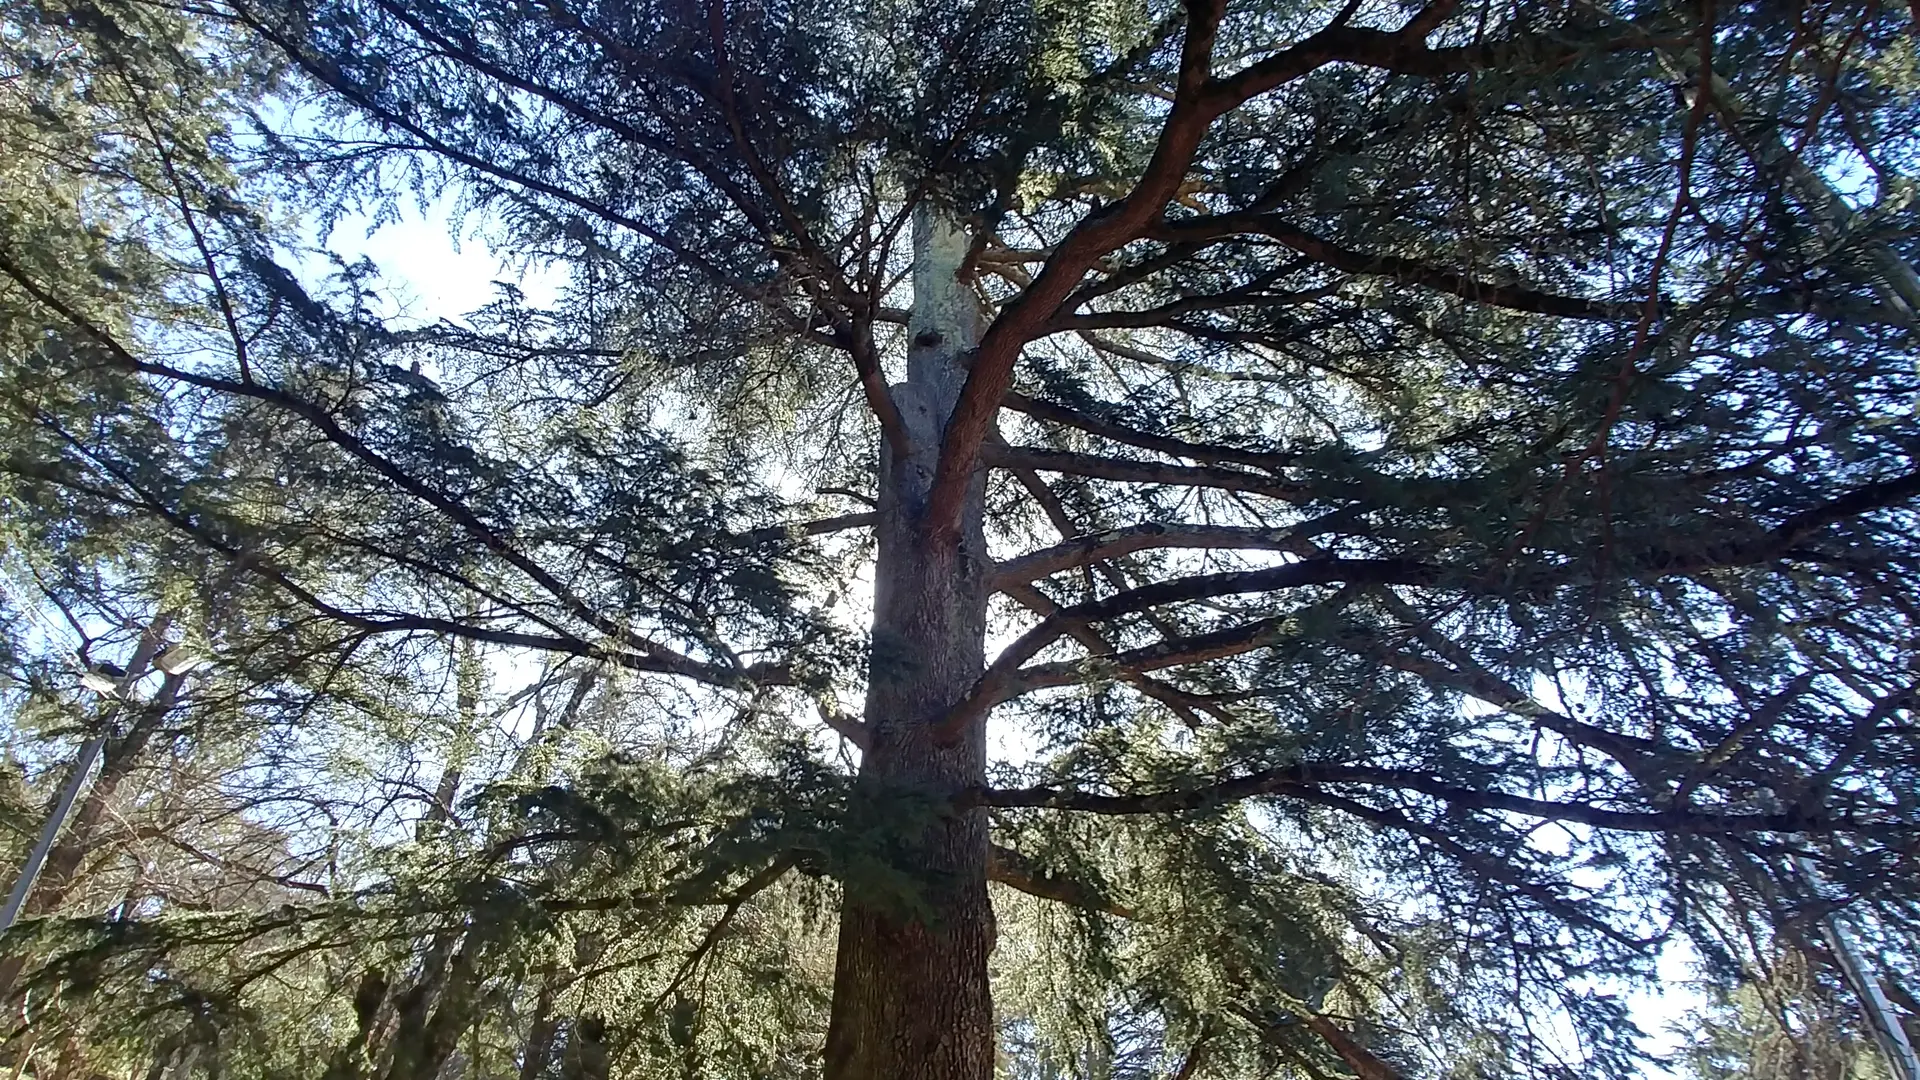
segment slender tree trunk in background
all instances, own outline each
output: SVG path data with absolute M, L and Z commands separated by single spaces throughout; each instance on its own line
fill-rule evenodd
M 427 1080 L 438 1075 L 455 1048 L 460 1034 L 470 1025 L 478 1002 L 477 986 L 483 974 L 479 965 L 482 943 L 468 936 L 447 959 L 453 935 L 436 942 L 425 963 L 420 981 L 400 998 L 386 1080 Z
M 547 1071 L 559 1025 L 553 1015 L 553 1004 L 555 977 L 550 969 L 543 977 L 523 1049 L 517 1080 L 538 1080 Z
M 946 419 L 957 399 L 981 326 L 971 291 L 956 277 L 968 245 L 964 233 L 922 209 L 914 223 L 914 298 L 907 382 L 892 389 L 912 442 L 912 454 L 899 461 L 883 441 L 871 669 L 865 716 L 872 735 L 859 777 L 860 792 L 877 800 L 902 791 L 943 797 L 984 782 L 985 722 L 981 720 L 950 745 L 936 744 L 931 728 L 983 670 L 985 608 L 982 474 L 975 474 L 958 543 L 931 543 L 920 529 Z M 976 809 L 941 819 L 914 841 L 905 871 L 921 879 L 930 911 L 920 916 L 864 894 L 859 882 L 849 882 L 842 908 L 833 1005 L 825 1056 L 825 1080 L 985 1080 L 992 1075 L 995 1045 L 987 963 L 995 928 L 986 888 L 988 845 L 985 812 Z
M 612 1055 L 604 1018 L 596 1014 L 583 1014 L 576 1017 L 568 1036 L 568 1042 L 560 1070 L 561 1080 L 609 1080 Z
M 476 643 L 469 639 L 460 639 L 453 649 L 456 691 L 456 714 L 447 744 L 441 775 L 435 787 L 431 803 L 416 826 L 416 838 L 422 840 L 434 835 L 435 831 L 453 820 L 453 812 L 464 774 L 463 765 L 466 755 L 462 734 L 477 731 L 481 670 Z
M 105 742 L 98 771 L 79 806 L 49 854 L 22 912 L 30 917 L 54 913 L 79 884 L 86 857 L 97 847 L 102 819 L 122 784 L 142 762 L 145 748 L 175 703 L 185 676 L 168 676 L 152 700 L 133 707 L 138 710 L 125 735 Z M 29 959 L 25 955 L 0 956 L 0 1001 L 10 996 Z
M 386 1002 L 389 984 L 385 973 L 377 968 L 364 973 L 355 992 L 353 1003 L 356 1020 L 355 1035 L 349 1043 L 336 1051 L 322 1080 L 356 1080 L 365 1074 L 368 1052 L 372 1042 L 380 1010 Z

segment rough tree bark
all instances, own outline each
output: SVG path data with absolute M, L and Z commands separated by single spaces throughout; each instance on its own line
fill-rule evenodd
M 967 249 L 967 235 L 933 211 L 921 210 L 914 219 L 914 297 L 906 382 L 891 388 L 911 444 L 904 457 L 883 446 L 870 680 L 864 716 L 872 734 L 859 776 L 859 797 L 881 801 L 905 793 L 944 797 L 985 781 L 985 726 L 982 718 L 954 739 L 935 739 L 936 724 L 983 671 L 986 596 L 982 472 L 975 468 L 957 535 L 933 538 L 923 526 L 945 425 L 959 396 L 981 328 L 976 300 L 959 276 Z M 987 963 L 995 931 L 987 889 L 988 839 L 984 812 L 972 809 L 942 818 L 913 840 L 904 868 L 921 882 L 928 910 L 916 915 L 849 881 L 841 915 L 833 1008 L 824 1058 L 826 1080 L 985 1080 L 992 1075 L 995 1045 Z

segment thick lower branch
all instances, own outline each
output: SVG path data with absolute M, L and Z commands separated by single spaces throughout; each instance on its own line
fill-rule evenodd
M 1039 419 L 1069 427 L 1115 442 L 1178 457 L 1214 464 L 1236 464 L 1273 472 L 1294 465 L 1296 458 L 1293 454 L 1253 450 L 1215 444 L 1200 444 L 1177 438 L 1143 432 L 1053 403 L 1039 400 L 1010 390 L 1003 398 L 1004 407 Z
M 1290 527 L 1268 528 L 1148 523 L 1086 535 L 997 564 L 988 587 L 1001 591 L 1073 568 L 1145 550 L 1170 549 L 1251 550 L 1285 551 L 1305 556 L 1301 541 L 1328 532 L 1357 516 L 1353 511 L 1341 511 Z
M 1087 682 L 1109 672 L 1122 676 L 1228 658 L 1261 649 L 1285 637 L 1294 618 L 1290 615 L 1270 618 L 1209 633 L 1161 641 L 1141 648 L 1115 654 L 1020 668 L 1002 689 L 996 704 L 1041 689 Z
M 989 851 L 988 879 L 1030 895 L 1076 907 L 1129 919 L 1137 919 L 1137 913 L 1131 908 L 1111 900 L 1083 882 L 1053 874 L 1035 867 L 1022 853 L 994 844 Z
M 1555 294 L 1513 285 L 1505 285 L 1402 256 L 1367 253 L 1345 248 L 1305 232 L 1276 214 L 1226 214 L 1165 221 L 1154 231 L 1154 238 L 1173 243 L 1194 243 L 1247 234 L 1265 236 L 1337 270 L 1350 274 L 1380 276 L 1450 294 L 1473 302 L 1537 314 L 1576 319 L 1617 320 L 1638 318 L 1644 303 L 1624 303 Z
M 1303 763 L 1185 789 L 1129 795 L 1106 795 L 1047 787 L 1019 789 L 982 789 L 967 796 L 973 805 L 1062 809 L 1107 814 L 1171 813 L 1209 808 L 1260 796 L 1282 796 L 1314 801 L 1325 785 L 1357 785 L 1411 792 L 1432 797 L 1460 810 L 1498 811 L 1616 831 L 1697 835 L 1818 833 L 1898 837 L 1920 835 L 1920 824 L 1886 819 L 1865 819 L 1855 815 L 1828 815 L 1796 809 L 1780 813 L 1712 813 L 1687 810 L 1634 811 L 1609 809 L 1586 803 L 1553 801 L 1456 786 L 1431 776 L 1407 770 Z
M 1290 502 L 1303 501 L 1312 490 L 1306 485 L 1259 474 L 1226 468 L 1186 466 L 1026 447 L 992 446 L 983 453 L 989 465 L 1007 469 L 1026 468 L 1124 482 L 1213 488 L 1261 495 Z

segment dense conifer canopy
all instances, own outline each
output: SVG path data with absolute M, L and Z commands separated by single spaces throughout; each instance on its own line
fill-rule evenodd
M 1675 1064 L 1699 1077 L 1884 1075 L 1821 927 L 1844 917 L 1913 1027 L 1920 962 L 1920 733 L 1914 719 L 1920 614 L 1920 296 L 1913 212 L 1920 24 L 1887 3 L 1158 0 L 811 3 L 666 0 L 32 0 L 0 23 L 0 528 L 10 766 L 0 798 L 9 868 L 23 858 L 80 744 L 105 735 L 101 770 L 2 951 L 6 1065 L 23 1077 L 854 1077 L 848 931 L 861 918 L 961 935 L 969 873 L 987 878 L 994 1070 L 1007 1077 L 1633 1076 L 1647 1065 L 1624 995 L 1690 959 L 1704 996 Z M 394 283 L 325 249 L 335 222 L 389 217 L 451 205 L 452 228 L 563 284 L 550 299 L 512 286 L 460 321 L 395 318 Z M 145 676 L 116 704 L 77 680 L 165 638 L 213 658 L 193 676 Z M 895 716 L 889 695 L 945 665 L 967 676 L 930 711 Z M 875 768 L 899 741 L 944 764 L 980 740 L 978 775 Z M 919 634 L 949 608 L 984 664 L 924 655 Z M 984 821 L 984 863 L 953 855 Z

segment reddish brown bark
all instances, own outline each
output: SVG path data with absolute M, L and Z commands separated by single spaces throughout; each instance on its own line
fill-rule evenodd
M 962 530 L 934 537 L 925 528 L 925 514 L 938 459 L 940 434 L 965 377 L 964 358 L 978 336 L 973 300 L 958 278 L 966 239 L 924 215 L 916 224 L 916 300 L 907 382 L 893 389 L 907 430 L 910 452 L 903 456 L 883 447 L 872 657 L 865 717 L 870 743 L 863 757 L 857 795 L 882 807 L 901 795 L 943 802 L 985 780 L 985 726 L 979 721 L 953 739 L 935 739 L 937 722 L 979 677 L 983 667 L 987 562 L 982 529 L 982 479 L 976 471 L 967 485 Z M 993 1072 L 994 1038 L 987 961 L 993 942 L 993 917 L 987 893 L 988 837 L 984 813 L 973 807 L 940 816 L 907 841 L 898 872 L 918 885 L 919 911 L 857 881 L 846 882 L 825 1066 L 826 1080 L 987 1080 Z

